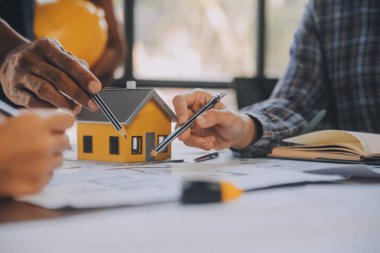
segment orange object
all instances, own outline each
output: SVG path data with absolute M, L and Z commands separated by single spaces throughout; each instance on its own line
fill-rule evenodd
M 182 192 L 181 202 L 187 204 L 195 204 L 210 203 L 225 202 L 237 199 L 242 195 L 244 191 L 231 184 L 227 182 L 198 181 L 185 181 L 183 185 Z
M 73 54 L 77 57 L 86 61 L 90 67 L 94 65 L 101 56 L 106 46 L 108 38 L 108 27 L 105 19 L 105 15 L 103 10 L 92 3 L 84 0 L 58 0 L 42 4 L 37 2 L 35 10 L 34 32 L 37 38 L 45 37 L 56 38 L 62 45 L 65 49 Z
M 241 190 L 235 186 L 227 182 L 221 182 L 220 184 L 222 199 L 223 203 L 224 202 L 232 200 L 239 198 L 242 194 L 242 190 Z

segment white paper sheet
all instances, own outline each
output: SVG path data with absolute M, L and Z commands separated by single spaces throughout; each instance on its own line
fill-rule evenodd
M 126 205 L 138 205 L 172 201 L 176 201 L 180 199 L 183 180 L 222 180 L 230 182 L 243 189 L 253 189 L 283 184 L 302 182 L 331 181 L 339 180 L 344 177 L 307 174 L 294 169 L 294 162 L 270 159 L 254 160 L 233 160 L 227 161 L 217 160 L 206 163 L 183 163 L 179 164 L 173 163 L 149 164 L 119 164 L 76 161 L 71 159 L 65 161 L 64 167 L 56 171 L 50 184 L 41 192 L 37 194 L 18 197 L 19 200 L 51 209 L 56 209 L 68 207 L 77 208 L 91 208 L 110 207 Z

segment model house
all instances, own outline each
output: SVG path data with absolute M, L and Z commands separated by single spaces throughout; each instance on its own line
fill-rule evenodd
M 150 157 L 150 152 L 171 133 L 171 122 L 175 120 L 175 115 L 172 111 L 160 97 L 154 89 L 137 89 L 133 87 L 128 89 L 105 89 L 99 93 L 106 104 L 120 122 L 127 134 L 127 138 L 121 137 L 101 111 L 93 112 L 83 109 L 78 116 L 77 132 L 78 144 L 78 160 L 84 160 L 107 161 L 116 162 L 140 162 L 154 160 L 162 160 L 171 158 L 171 147 L 169 147 L 154 158 Z

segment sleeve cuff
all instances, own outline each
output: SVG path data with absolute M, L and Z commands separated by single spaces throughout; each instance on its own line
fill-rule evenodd
M 271 148 L 271 144 L 273 137 L 273 130 L 271 124 L 266 116 L 262 114 L 257 112 L 249 111 L 244 113 L 251 117 L 259 128 L 259 134 L 261 130 L 261 137 L 257 140 L 247 147 L 243 149 L 235 149 L 231 148 L 235 156 L 242 157 L 260 157 L 264 156 L 270 152 Z

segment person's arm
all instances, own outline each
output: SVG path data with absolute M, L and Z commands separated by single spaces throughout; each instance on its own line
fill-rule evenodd
M 38 39 L 31 42 L 23 38 L 6 23 L 0 19 L 0 82 L 5 94 L 13 103 L 30 108 L 37 107 L 48 107 L 67 108 L 77 113 L 81 110 L 79 105 L 83 105 L 91 110 L 97 110 L 98 106 L 91 98 L 89 93 L 96 93 L 100 91 L 101 85 L 98 79 L 87 69 L 83 66 L 81 61 L 62 50 L 58 42 L 54 39 L 44 38 Z
M 126 51 L 126 46 L 125 39 L 122 32 L 120 30 L 115 16 L 114 9 L 113 5 L 111 0 L 92 0 L 92 2 L 102 8 L 105 12 L 105 16 L 108 26 L 108 39 L 106 47 L 102 55 L 95 65 L 92 67 L 92 71 L 98 78 L 101 82 L 104 87 L 110 85 L 113 79 L 114 72 L 119 65 L 122 64 L 125 59 Z
M 0 18 L 0 35 L 2 39 L 0 45 L 0 65 L 4 60 L 5 56 L 13 49 L 26 44 L 30 42 L 30 41 L 25 38 L 21 36 L 9 27 L 5 21 Z
M 71 114 L 62 112 L 51 112 L 45 110 L 37 112 L 23 112 L 20 116 L 9 118 L 0 115 L 0 197 L 5 196 L 14 196 L 22 194 L 34 193 L 38 191 L 50 181 L 53 171 L 53 169 L 59 167 L 63 161 L 62 151 L 69 147 L 68 137 L 64 133 L 65 129 L 69 127 L 74 123 L 74 119 Z
M 221 105 L 199 117 L 194 128 L 185 132 L 178 138 L 186 144 L 208 150 L 213 149 L 232 148 L 237 154 L 245 156 L 258 156 L 265 155 L 277 143 L 284 138 L 297 134 L 304 128 L 309 120 L 321 109 L 325 108 L 329 100 L 327 89 L 324 80 L 323 61 L 319 43 L 318 32 L 315 20 L 312 0 L 308 5 L 301 25 L 296 34 L 291 51 L 291 60 L 286 71 L 268 100 L 243 109 L 240 113 L 233 112 Z M 177 115 L 178 124 L 182 124 L 196 111 L 210 99 L 212 95 L 200 90 L 176 96 L 172 101 Z
M 242 112 L 252 117 L 261 125 L 262 131 L 262 137 L 256 142 L 242 150 L 235 150 L 244 156 L 251 156 L 262 155 L 268 153 L 272 147 L 276 145 L 283 139 L 300 133 L 316 113 L 327 107 L 330 100 L 331 92 L 328 91 L 328 87 L 324 69 L 323 57 L 321 49 L 319 33 L 316 14 L 314 7 L 314 1 L 309 1 L 306 7 L 304 15 L 300 25 L 295 35 L 291 50 L 291 59 L 284 74 L 276 86 L 270 98 L 262 103 L 258 103 L 242 109 Z

